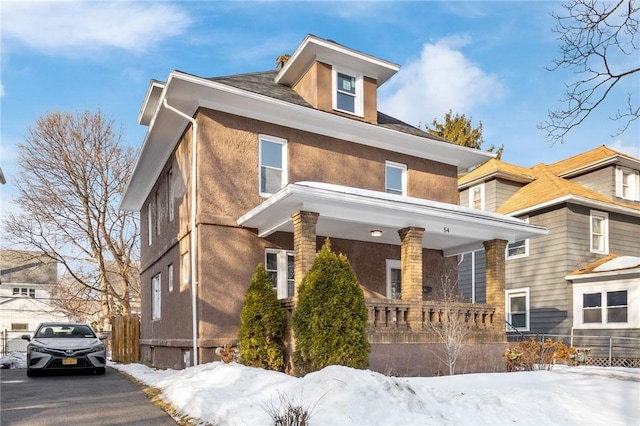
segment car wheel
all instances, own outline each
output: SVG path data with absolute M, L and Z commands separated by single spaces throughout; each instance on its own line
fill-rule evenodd
M 35 377 L 37 375 L 36 372 L 29 369 L 28 369 L 26 373 L 28 377 Z

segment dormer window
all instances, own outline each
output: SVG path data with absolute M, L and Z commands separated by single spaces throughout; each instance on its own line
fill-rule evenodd
M 333 109 L 360 116 L 363 116 L 363 76 L 351 71 L 336 69 L 334 66 L 333 71 Z

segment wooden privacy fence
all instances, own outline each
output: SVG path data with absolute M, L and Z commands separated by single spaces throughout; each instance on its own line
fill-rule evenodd
M 136 362 L 140 360 L 140 319 L 139 315 L 130 315 L 126 316 L 116 316 L 111 318 L 111 353 L 112 361 L 117 362 Z

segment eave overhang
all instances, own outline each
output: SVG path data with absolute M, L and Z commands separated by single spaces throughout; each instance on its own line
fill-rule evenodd
M 468 168 L 493 158 L 493 154 L 425 137 L 417 136 L 307 107 L 297 105 L 180 72 L 175 71 L 170 74 L 157 101 L 157 106 L 151 119 L 131 177 L 124 192 L 119 209 L 126 211 L 140 211 L 145 200 L 181 136 L 190 121 L 161 106 L 165 97 L 169 104 L 192 117 L 200 107 L 228 113 L 360 144 L 409 155 L 455 166 L 459 169 Z
M 398 230 L 407 227 L 419 227 L 426 229 L 423 241 L 423 248 L 441 250 L 446 257 L 483 249 L 483 242 L 498 239 L 513 242 L 548 234 L 547 228 L 529 224 L 516 218 L 440 202 L 342 186 L 311 182 L 300 182 L 288 185 L 237 220 L 239 225 L 257 230 L 260 237 L 266 237 L 276 232 L 293 232 L 291 215 L 299 210 L 318 212 L 317 235 L 360 241 L 400 245 Z M 382 231 L 381 237 L 375 237 L 370 234 L 373 229 Z
M 276 76 L 275 83 L 293 87 L 312 65 L 316 60 L 332 65 L 336 65 L 361 72 L 365 75 L 376 80 L 378 87 L 399 71 L 399 65 L 377 58 L 330 41 L 322 39 L 312 35 L 307 35 L 306 37 Z
M 640 210 L 622 206 L 618 204 L 609 203 L 602 201 L 595 200 L 585 197 L 570 194 L 547 201 L 510 212 L 502 213 L 511 216 L 520 216 L 534 213 L 534 212 L 549 208 L 566 203 L 575 204 L 603 211 L 619 213 L 625 215 L 637 217 L 640 217 Z

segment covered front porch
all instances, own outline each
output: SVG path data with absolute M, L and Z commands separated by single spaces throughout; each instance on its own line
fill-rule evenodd
M 259 237 L 265 238 L 276 232 L 292 232 L 294 243 L 294 283 L 296 290 L 313 263 L 317 250 L 317 236 L 336 238 L 357 242 L 400 246 L 401 297 L 398 301 L 390 298 L 367 298 L 369 315 L 368 326 L 369 339 L 373 343 L 426 343 L 434 339 L 430 331 L 432 324 L 442 321 L 443 301 L 424 300 L 423 254 L 425 249 L 441 252 L 441 259 L 484 248 L 487 255 L 487 305 L 458 303 L 457 308 L 466 321 L 473 322 L 481 340 L 490 337 L 502 342 L 505 336 L 504 313 L 505 247 L 509 243 L 546 234 L 546 229 L 515 218 L 445 203 L 355 188 L 312 182 L 291 183 L 237 220 L 240 225 L 257 230 Z M 285 305 L 292 311 L 296 303 L 297 290 Z

